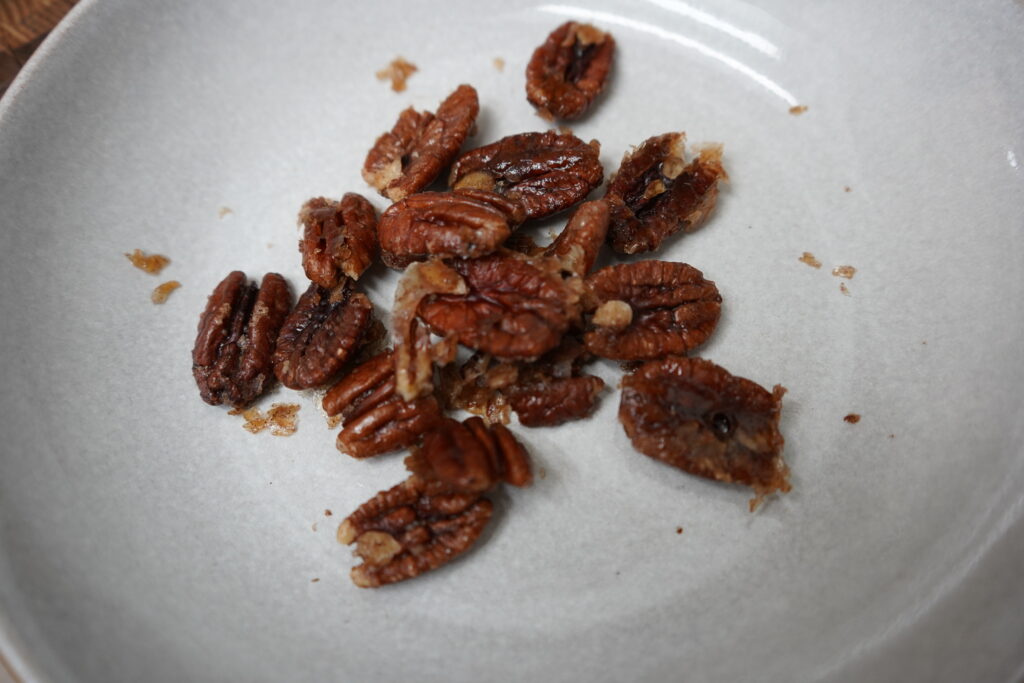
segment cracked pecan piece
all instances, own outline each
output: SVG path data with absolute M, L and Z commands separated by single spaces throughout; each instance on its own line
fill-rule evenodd
M 432 257 L 475 257 L 492 253 L 505 241 L 524 218 L 522 206 L 495 193 L 481 190 L 463 189 L 452 192 L 424 192 L 412 195 L 392 205 L 382 214 L 378 229 L 384 263 L 392 268 L 403 269 L 412 262 L 426 260 Z
M 650 138 L 624 156 L 619 169 L 609 184 L 605 196 L 611 204 L 611 222 L 608 232 L 609 245 L 619 254 L 629 254 L 657 250 L 665 239 L 678 232 L 691 233 L 701 226 L 716 204 L 718 193 L 718 183 L 729 179 L 721 163 L 722 149 L 721 145 L 709 145 L 699 151 L 697 158 L 687 163 L 685 157 L 685 134 L 670 133 Z
M 337 374 L 358 349 L 371 322 L 372 306 L 368 298 L 357 290 L 354 282 L 347 277 L 339 285 L 329 290 L 312 282 L 282 326 L 273 358 L 274 373 L 284 386 L 294 389 L 308 389 L 326 384 Z
M 322 405 L 328 416 L 340 416 L 342 428 L 337 437 L 337 449 L 356 458 L 365 458 L 401 449 L 415 444 L 423 434 L 437 426 L 443 417 L 439 404 L 432 395 L 406 402 L 396 392 L 393 353 L 389 350 L 375 356 L 356 367 L 325 394 Z
M 455 337 L 460 344 L 505 359 L 535 358 L 556 347 L 572 323 L 578 321 L 580 312 L 581 281 L 574 277 L 562 279 L 559 262 L 552 259 L 531 259 L 513 252 L 505 252 L 476 259 L 453 261 L 450 267 L 461 276 L 467 289 L 464 294 L 435 294 L 422 298 L 418 308 L 419 317 L 438 335 Z
M 590 25 L 569 21 L 555 29 L 534 52 L 526 71 L 526 86 L 527 98 L 544 118 L 575 119 L 582 115 L 604 88 L 613 62 L 615 42 L 611 35 Z
M 521 424 L 528 427 L 555 426 L 566 422 L 585 418 L 591 414 L 596 406 L 597 400 L 606 383 L 596 376 L 583 375 L 576 377 L 555 378 L 551 377 L 541 377 L 534 381 L 518 383 L 509 390 L 509 401 Z
M 705 279 L 699 270 L 683 263 L 649 260 L 606 267 L 587 277 L 588 294 L 592 296 L 591 306 L 596 306 L 584 336 L 584 343 L 591 353 L 609 359 L 631 361 L 659 358 L 671 354 L 681 354 L 702 344 L 716 328 L 721 312 L 721 297 L 714 283 Z
M 751 502 L 751 511 L 768 493 L 790 491 L 788 468 L 782 458 L 784 440 L 778 429 L 784 387 L 777 385 L 770 392 L 750 380 L 732 375 L 722 367 L 703 359 L 672 356 L 661 360 L 647 362 L 623 379 L 619 418 L 635 448 L 644 454 L 695 475 L 719 481 L 742 484 L 753 488 L 756 496 Z
M 193 374 L 203 400 L 212 405 L 227 403 L 237 408 L 246 406 L 258 397 L 273 383 L 272 359 L 279 331 L 290 309 L 291 293 L 285 280 L 277 273 L 266 273 L 258 289 L 241 271 L 233 271 L 214 289 L 200 318 L 196 341 L 192 352 Z
M 406 459 L 406 466 L 415 475 L 428 480 L 439 480 L 452 490 L 470 493 L 483 493 L 503 482 L 519 487 L 529 486 L 533 482 L 529 459 L 525 449 L 503 424 L 488 425 L 479 417 L 472 416 L 461 423 L 448 417 L 424 437 L 422 445 L 414 450 Z
M 391 489 L 381 492 L 355 510 L 338 528 L 337 540 L 344 545 L 357 544 L 354 553 L 364 561 L 352 569 L 350 575 L 354 585 L 365 588 L 376 587 L 409 579 L 442 566 L 469 549 L 477 540 L 492 515 L 493 507 L 491 502 L 477 493 L 454 492 L 440 480 L 428 481 L 414 475 Z
M 544 252 L 544 256 L 557 259 L 561 262 L 564 270 L 575 275 L 586 276 L 592 268 L 607 234 L 610 216 L 608 203 L 604 199 L 583 203 L 573 214 L 562 231 Z
M 372 205 L 361 195 L 347 192 L 339 203 L 322 197 L 308 200 L 300 211 L 299 220 L 303 228 L 303 236 L 298 245 L 307 278 L 323 287 L 330 288 L 337 286 L 345 276 L 356 281 L 372 263 L 378 252 L 376 214 Z
M 474 189 L 492 191 L 519 202 L 524 206 L 526 219 L 542 218 L 568 208 L 584 198 L 603 181 L 603 170 L 599 158 L 600 145 L 596 140 L 586 143 L 572 134 L 550 131 L 541 133 L 525 133 L 506 137 L 494 143 L 466 152 L 453 164 L 449 177 L 449 185 L 454 189 Z
M 365 181 L 393 201 L 398 201 L 425 188 L 455 159 L 463 142 L 473 129 L 479 106 L 476 90 L 471 86 L 462 84 L 439 105 L 436 115 L 429 112 L 418 112 L 411 107 L 403 111 L 392 130 L 380 136 L 367 155 L 362 172 Z

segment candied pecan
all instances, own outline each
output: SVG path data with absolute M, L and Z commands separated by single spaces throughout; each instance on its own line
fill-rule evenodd
M 527 98 L 545 118 L 575 119 L 582 115 L 604 87 L 612 64 L 615 42 L 611 35 L 590 25 L 569 21 L 555 29 L 541 46 L 535 50 L 526 70 L 526 86 Z
M 432 256 L 447 257 L 475 257 L 491 253 L 499 247 L 523 219 L 523 210 L 519 204 L 492 192 L 468 189 L 451 192 L 424 192 L 412 195 L 392 205 L 382 214 L 378 230 L 384 264 L 400 270 L 413 261 L 425 260 Z
M 412 578 L 442 566 L 470 548 L 476 541 L 492 514 L 492 502 L 476 493 L 453 492 L 441 481 L 427 481 L 414 475 L 391 489 L 379 493 L 358 508 L 340 524 L 337 534 L 338 542 L 347 545 L 357 543 L 355 554 L 363 559 L 363 563 L 353 568 L 350 575 L 354 584 L 360 587 L 376 587 Z
M 245 406 L 262 394 L 273 383 L 272 360 L 278 333 L 290 309 L 291 295 L 287 282 L 277 273 L 269 273 L 265 275 L 259 288 L 249 283 L 243 271 L 233 271 L 214 289 L 200 318 L 196 341 L 192 352 L 194 376 L 203 400 L 212 405 L 228 403 L 236 407 Z
M 700 271 L 686 264 L 652 260 L 609 266 L 587 277 L 587 285 L 598 306 L 583 337 L 587 348 L 593 354 L 609 359 L 630 361 L 654 359 L 670 354 L 681 354 L 703 343 L 716 328 L 720 315 L 721 297 L 714 283 L 704 279 Z
M 472 416 L 461 423 L 447 417 L 432 431 L 425 436 L 422 444 L 406 460 L 407 467 L 416 475 L 428 480 L 439 480 L 456 492 L 482 493 L 502 482 L 521 487 L 529 485 L 533 480 L 528 456 L 524 448 L 503 424 L 488 426 L 480 417 Z
M 698 229 L 716 204 L 719 180 L 729 180 L 721 162 L 721 145 L 708 146 L 700 151 L 697 158 L 687 164 L 684 155 L 685 137 L 684 133 L 670 133 L 646 139 L 639 147 L 625 155 L 619 169 L 607 187 L 606 196 L 611 205 L 611 220 L 608 232 L 608 242 L 617 253 L 628 254 L 657 250 L 666 238 L 682 230 L 687 234 Z
M 465 294 L 436 294 L 423 298 L 418 309 L 420 318 L 437 334 L 455 336 L 460 344 L 504 358 L 529 358 L 536 357 L 557 346 L 562 336 L 579 315 L 580 282 L 578 278 L 563 279 L 559 271 L 560 264 L 552 259 L 529 259 L 511 251 L 471 260 L 456 260 L 451 267 L 461 275 L 468 289 Z
M 518 380 L 519 364 L 508 362 L 497 362 L 488 354 L 477 352 L 459 367 L 452 365 L 442 368 L 440 389 L 446 408 L 450 410 L 465 410 L 476 415 L 484 416 L 489 423 L 508 423 L 510 418 L 510 408 L 507 398 L 502 390 Z
M 430 295 L 438 293 L 461 295 L 468 291 L 465 283 L 459 273 L 440 261 L 432 261 L 424 263 L 414 263 L 407 268 L 397 286 L 391 321 L 395 350 L 394 354 L 396 385 L 399 395 L 408 402 L 433 391 L 433 364 L 437 362 L 444 365 L 452 361 L 457 350 L 450 338 L 437 345 L 431 345 L 429 333 L 418 321 L 416 317 L 421 300 Z
M 529 383 L 516 383 L 509 392 L 510 405 L 517 415 L 521 424 L 528 427 L 553 426 L 569 421 L 583 418 L 590 415 L 596 405 L 596 399 L 604 387 L 604 381 L 595 376 L 585 375 L 580 377 L 548 378 Z
M 398 201 L 425 188 L 455 159 L 461 146 L 473 127 L 479 108 L 476 90 L 470 85 L 461 85 L 439 105 L 436 116 L 429 112 L 418 112 L 411 107 L 403 111 L 392 130 L 380 136 L 366 157 L 362 173 L 365 181 L 393 201 Z
M 299 245 L 305 272 L 308 278 L 323 287 L 330 288 L 337 286 L 345 276 L 356 280 L 370 266 L 378 251 L 375 209 L 365 198 L 355 193 L 346 193 L 339 203 L 323 198 L 310 199 L 301 209 L 299 219 L 305 231 Z
M 323 407 L 328 416 L 340 416 L 343 428 L 337 438 L 338 449 L 356 458 L 365 458 L 407 447 L 416 442 L 422 435 L 440 422 L 442 415 L 438 402 L 432 395 L 407 402 L 396 393 L 393 354 L 388 350 L 359 365 L 327 392 L 323 400 Z
M 733 376 L 723 368 L 705 359 L 672 356 L 661 360 L 647 362 L 623 379 L 619 417 L 632 443 L 640 452 L 698 476 L 751 486 L 756 494 L 751 509 L 766 495 L 776 491 L 789 492 L 788 469 L 781 456 L 784 440 L 778 430 L 784 388 L 777 384 L 770 392 L 750 380 Z
M 563 230 L 544 252 L 546 256 L 557 259 L 562 263 L 563 269 L 573 274 L 585 276 L 593 266 L 602 244 L 604 243 L 609 223 L 609 210 L 608 203 L 602 199 L 582 204 L 574 213 Z
M 306 389 L 323 385 L 331 380 L 341 369 L 358 348 L 370 323 L 372 306 L 368 298 L 357 290 L 354 282 L 346 277 L 337 287 L 328 290 L 312 282 L 282 326 L 274 355 L 274 372 L 284 386 L 294 389 Z
M 567 208 L 580 201 L 603 181 L 603 169 L 599 160 L 600 145 L 596 140 L 586 143 L 570 133 L 548 132 L 541 133 L 525 133 L 506 137 L 494 143 L 466 152 L 453 164 L 448 183 L 453 189 L 470 188 L 492 191 L 522 203 L 527 219 L 541 218 Z

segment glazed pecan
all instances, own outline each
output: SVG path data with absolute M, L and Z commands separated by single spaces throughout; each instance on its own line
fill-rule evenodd
M 414 475 L 430 480 L 439 480 L 456 492 L 482 493 L 503 482 L 520 487 L 529 485 L 533 480 L 528 456 L 524 448 L 503 424 L 489 426 L 479 417 L 473 416 L 460 423 L 447 417 L 432 431 L 425 435 L 422 446 L 414 450 L 406 460 L 406 465 Z
M 516 413 L 521 424 L 528 427 L 553 426 L 586 417 L 592 413 L 596 405 L 597 398 L 605 385 L 604 381 L 590 374 L 577 377 L 554 378 L 544 377 L 532 382 L 517 383 L 509 391 L 510 405 Z
M 510 420 L 510 405 L 503 390 L 511 386 L 518 380 L 519 363 L 498 361 L 488 354 L 476 352 L 461 366 L 450 365 L 441 369 L 440 394 L 447 410 L 462 410 L 485 417 L 488 422 L 507 424 Z
M 776 491 L 789 492 L 788 469 L 781 456 L 784 440 L 778 428 L 784 387 L 777 385 L 770 392 L 752 381 L 732 375 L 723 368 L 703 359 L 672 356 L 661 360 L 647 362 L 623 379 L 619 417 L 632 443 L 640 452 L 696 475 L 721 481 L 743 484 L 753 488 L 757 496 L 751 502 L 751 510 L 766 495 Z
M 368 298 L 358 291 L 354 282 L 346 277 L 337 287 L 328 290 L 312 282 L 282 326 L 274 355 L 274 373 L 284 386 L 294 389 L 308 389 L 326 384 L 336 375 L 357 350 L 370 323 L 372 306 Z
M 370 266 L 378 251 L 376 228 L 377 221 L 373 206 L 361 195 L 347 192 L 339 203 L 323 198 L 310 199 L 301 209 L 299 219 L 303 227 L 303 237 L 299 243 L 299 249 L 302 254 L 303 267 L 308 278 L 322 287 L 331 288 L 337 286 L 345 276 L 355 280 Z
M 438 480 L 428 481 L 414 475 L 391 489 L 381 492 L 355 510 L 338 528 L 337 537 L 342 544 L 356 543 L 355 554 L 363 559 L 363 563 L 353 568 L 350 575 L 354 584 L 360 587 L 376 587 L 412 578 L 442 566 L 470 548 L 476 541 L 492 514 L 492 503 L 477 493 L 452 492 L 448 486 Z
M 459 273 L 440 261 L 430 261 L 423 263 L 414 263 L 407 268 L 397 286 L 392 314 L 392 334 L 395 348 L 394 352 L 396 387 L 400 396 L 408 402 L 433 391 L 433 367 L 435 362 L 443 366 L 452 361 L 457 350 L 452 336 L 437 344 L 431 344 L 429 332 L 416 318 L 420 303 L 426 297 L 437 294 L 460 296 L 468 292 L 466 284 Z
M 700 151 L 697 158 L 687 164 L 684 155 L 685 137 L 684 133 L 670 133 L 650 138 L 624 157 L 619 169 L 607 187 L 606 196 L 611 205 L 611 222 L 608 232 L 608 242 L 617 253 L 628 254 L 657 250 L 666 238 L 681 230 L 689 234 L 699 228 L 714 207 L 718 196 L 718 181 L 729 179 L 721 163 L 722 146 L 708 146 Z
M 475 257 L 491 253 L 502 244 L 525 217 L 521 205 L 492 192 L 468 189 L 451 192 L 424 192 L 412 195 L 392 205 L 382 214 L 378 230 L 384 264 L 400 270 L 413 261 L 421 261 L 433 257 Z
M 398 201 L 425 188 L 455 159 L 462 144 L 473 128 L 479 109 L 477 94 L 473 86 L 461 85 L 438 106 L 436 115 L 429 112 L 418 112 L 411 107 L 402 112 L 392 131 L 380 136 L 366 157 L 362 173 L 365 181 L 393 201 Z
M 437 401 L 432 395 L 407 402 L 396 393 L 393 354 L 388 350 L 359 365 L 328 391 L 323 400 L 323 407 L 328 416 L 339 416 L 343 427 L 337 438 L 338 449 L 356 458 L 365 458 L 407 447 L 418 441 L 421 436 L 439 423 L 443 415 Z
M 575 275 L 586 276 L 594 265 L 601 246 L 605 240 L 609 223 L 609 206 L 603 199 L 582 204 L 574 213 L 563 230 L 544 252 L 546 256 L 557 259 L 561 262 L 564 270 Z
M 700 271 L 687 264 L 650 260 L 609 266 L 587 277 L 587 285 L 597 307 L 584 336 L 586 347 L 591 353 L 606 358 L 631 361 L 659 358 L 671 354 L 681 354 L 702 344 L 714 330 L 720 317 L 721 297 L 714 283 L 705 279 Z
M 259 288 L 249 282 L 242 271 L 233 271 L 214 289 L 200 318 L 196 341 L 192 352 L 193 374 L 203 400 L 212 405 L 227 403 L 240 408 L 252 402 L 272 384 L 272 359 L 279 330 L 290 309 L 291 295 L 287 282 L 277 273 L 266 273 Z
M 596 140 L 586 143 L 572 134 L 550 131 L 542 133 L 525 133 L 506 137 L 496 142 L 467 152 L 460 157 L 452 167 L 448 183 L 453 189 L 468 188 L 492 191 L 519 202 L 523 205 L 527 219 L 541 218 L 567 208 L 580 201 L 603 181 L 603 169 L 599 160 L 600 145 Z
M 463 345 L 504 359 L 537 357 L 555 347 L 571 324 L 579 319 L 580 282 L 578 278 L 562 279 L 559 262 L 552 259 L 531 259 L 512 252 L 505 252 L 471 260 L 456 260 L 451 265 L 464 281 L 468 291 L 463 294 L 437 294 L 426 297 L 419 303 L 419 316 L 435 333 L 445 336 L 452 335 Z
M 533 54 L 526 71 L 526 84 L 527 98 L 545 118 L 575 119 L 581 116 L 604 87 L 612 65 L 615 43 L 611 35 L 589 25 L 570 21 L 558 27 Z

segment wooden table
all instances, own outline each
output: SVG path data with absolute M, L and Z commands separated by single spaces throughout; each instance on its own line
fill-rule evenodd
M 78 0 L 0 0 L 0 96 L 6 90 L 20 69 L 45 37 Z

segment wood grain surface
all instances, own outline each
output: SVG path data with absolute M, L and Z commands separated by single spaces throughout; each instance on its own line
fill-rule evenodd
M 21 68 L 45 37 L 78 0 L 0 0 L 0 96 L 5 91 Z

